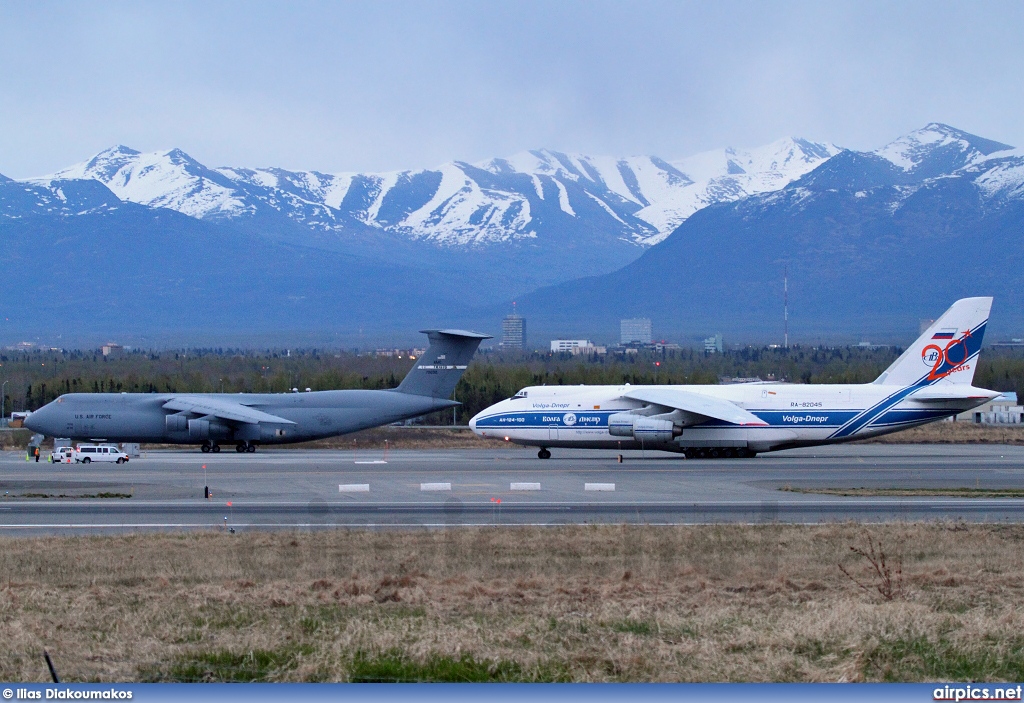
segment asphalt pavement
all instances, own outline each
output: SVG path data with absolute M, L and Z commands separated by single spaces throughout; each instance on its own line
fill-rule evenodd
M 378 527 L 592 523 L 632 523 L 789 522 L 961 520 L 973 522 L 1024 522 L 1024 499 L 917 497 L 838 497 L 786 491 L 781 488 L 1024 488 L 1024 447 L 997 445 L 908 445 L 878 444 L 834 446 L 766 454 L 753 459 L 686 460 L 678 455 L 649 452 L 625 452 L 622 464 L 613 451 L 553 450 L 552 459 L 538 460 L 535 450 L 496 446 L 492 449 L 446 450 L 339 451 L 270 449 L 251 454 L 203 454 L 195 450 L 151 451 L 125 465 L 101 464 L 75 465 L 26 462 L 21 452 L 0 452 L 0 534 L 49 534 L 196 529 L 309 529 L 340 526 Z

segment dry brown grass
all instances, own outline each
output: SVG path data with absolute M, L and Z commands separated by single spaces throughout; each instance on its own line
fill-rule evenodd
M 867 440 L 862 443 L 941 444 L 949 443 L 960 444 L 1024 444 L 1024 425 L 984 425 L 967 422 L 937 422 Z
M 490 439 L 483 439 L 467 429 L 400 427 L 385 426 L 361 431 L 354 433 L 302 443 L 264 447 L 261 451 L 269 449 L 291 449 L 384 450 L 386 441 L 390 449 L 467 449 L 514 448 L 518 445 Z M 194 450 L 194 445 L 152 444 L 144 444 L 143 449 L 172 449 Z M 231 447 L 227 445 L 221 445 L 226 449 Z
M 906 596 L 889 603 L 865 592 L 839 571 L 840 562 L 857 578 L 871 578 L 850 548 L 866 544 L 866 528 L 855 526 L 591 526 L 552 528 L 457 529 L 407 532 L 331 531 L 311 533 L 191 534 L 2 540 L 0 563 L 0 681 L 46 680 L 42 649 L 48 648 L 66 680 L 213 679 L 342 680 L 405 668 L 406 676 L 432 678 L 430 666 L 467 666 L 494 678 L 594 681 L 820 681 L 1024 678 L 1024 614 L 1019 606 L 1024 588 L 1024 526 L 896 525 L 867 527 L 871 536 L 901 562 Z
M 301 447 L 331 449 L 383 449 L 386 439 L 390 448 L 401 449 L 439 449 L 515 447 L 516 445 L 482 438 L 467 429 L 451 429 L 437 428 L 427 429 L 412 427 L 396 427 L 386 426 L 361 431 L 356 433 L 295 445 Z

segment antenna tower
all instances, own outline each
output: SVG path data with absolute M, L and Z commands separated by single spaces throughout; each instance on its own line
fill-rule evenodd
M 788 265 L 786 265 L 784 269 L 784 346 L 788 351 Z

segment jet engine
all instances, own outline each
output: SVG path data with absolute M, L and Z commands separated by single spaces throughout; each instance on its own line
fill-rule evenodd
M 188 420 L 188 431 L 190 440 L 197 441 L 209 439 L 210 435 L 210 424 L 209 420 L 199 419 Z
M 637 440 L 654 444 L 671 442 L 673 438 L 682 435 L 682 427 L 676 427 L 672 420 L 647 417 L 632 413 L 616 413 L 609 416 L 609 433 L 614 436 L 632 437 Z
M 207 417 L 187 420 L 189 441 L 201 441 L 226 438 L 230 436 L 230 428 L 219 422 L 215 418 L 211 421 L 211 416 L 205 416 Z
M 185 432 L 188 428 L 188 417 L 184 414 L 170 414 L 165 417 L 165 424 L 167 432 Z

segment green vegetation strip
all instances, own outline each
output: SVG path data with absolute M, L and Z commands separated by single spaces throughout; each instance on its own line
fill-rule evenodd
M 133 494 L 106 492 L 101 492 L 94 494 L 86 494 L 72 495 L 62 494 L 58 495 L 42 493 L 25 493 L 14 496 L 3 496 L 4 498 L 49 499 L 129 499 Z
M 869 488 L 865 487 L 855 488 L 808 488 L 785 486 L 778 489 L 781 491 L 808 494 L 830 495 L 850 497 L 941 497 L 980 498 L 1024 498 L 1024 489 L 1008 489 L 954 488 Z
M 864 654 L 863 672 L 866 679 L 893 682 L 917 680 L 934 681 L 1019 681 L 1024 679 L 1024 642 L 1019 638 L 1007 638 L 1001 642 L 991 637 L 970 645 L 954 643 L 941 636 L 935 639 L 921 635 L 914 637 L 904 637 L 882 640 Z

